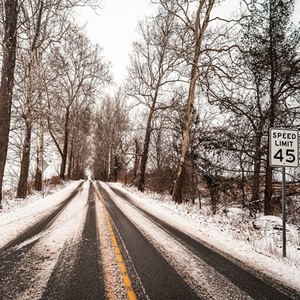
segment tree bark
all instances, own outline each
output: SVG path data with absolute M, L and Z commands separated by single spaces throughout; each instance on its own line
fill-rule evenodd
M 172 196 L 173 200 L 178 203 L 182 203 L 182 190 L 184 178 L 184 170 L 186 162 L 186 159 L 190 142 L 190 130 L 192 122 L 193 113 L 193 109 L 195 96 L 196 83 L 198 78 L 198 66 L 199 52 L 196 52 L 194 59 L 194 64 L 192 68 L 191 77 L 191 82 L 189 90 L 187 107 L 186 112 L 186 120 L 183 132 L 183 140 L 180 159 L 178 169 L 176 174 L 174 186 Z
M 132 177 L 131 181 L 135 186 L 136 184 L 137 175 L 139 164 L 140 159 L 139 152 L 140 152 L 139 148 L 139 144 L 137 139 L 135 139 L 135 153 L 134 164 Z
M 146 164 L 147 164 L 149 148 L 151 135 L 152 130 L 152 126 L 151 126 L 154 110 L 156 103 L 154 99 L 149 113 L 147 123 L 145 137 L 144 141 L 143 150 L 140 166 L 140 175 L 138 183 L 138 190 L 144 192 L 145 186 L 145 180 Z
M 38 94 L 39 114 L 38 118 L 39 134 L 39 144 L 37 154 L 37 165 L 34 183 L 34 188 L 38 191 L 42 191 L 43 187 L 43 176 L 44 168 L 43 164 L 44 158 L 44 118 L 42 100 L 42 88 L 41 67 L 41 58 L 42 56 L 40 52 L 37 59 L 38 63 L 37 70 L 38 90 Z
M 269 30 L 270 42 L 269 49 L 270 69 L 270 93 L 269 124 L 269 128 L 274 127 L 275 123 L 275 115 L 277 107 L 278 98 L 275 91 L 276 89 L 276 79 L 278 71 L 276 68 L 276 50 L 277 52 L 275 41 L 275 35 L 273 25 L 274 20 L 272 18 L 273 14 L 272 9 L 272 4 L 271 2 L 270 11 L 270 24 Z M 271 165 L 270 167 L 269 149 L 267 153 L 265 185 L 264 211 L 265 215 L 274 215 L 274 203 L 272 197 L 272 176 L 273 174 Z M 268 135 L 268 144 L 270 143 Z
M 26 123 L 26 130 L 24 143 L 23 147 L 22 156 L 21 167 L 19 180 L 16 197 L 19 198 L 25 198 L 27 194 L 28 174 L 29 171 L 30 157 L 31 130 L 32 128 L 31 120 L 27 120 Z
M 67 106 L 65 117 L 64 136 L 64 144 L 62 154 L 61 156 L 62 160 L 60 170 L 60 178 L 63 180 L 65 180 L 65 174 L 67 162 L 68 149 L 69 139 L 69 117 L 70 111 L 69 113 L 69 109 Z
M 7 0 L 4 5 L 5 9 L 4 35 L 3 44 L 3 51 L 2 68 L 0 90 L 0 137 L 1 135 L 0 144 L 0 209 L 1 207 L 2 193 L 4 172 L 7 155 L 9 139 L 11 112 L 12 98 L 14 82 L 14 75 L 16 56 L 16 44 L 17 40 L 16 35 L 17 30 L 18 2 L 17 0 Z
M 255 143 L 254 164 L 254 170 L 252 186 L 252 190 L 251 203 L 249 208 L 251 213 L 255 214 L 259 209 L 260 189 L 260 184 L 261 164 L 262 151 L 261 148 L 261 142 L 263 133 L 261 127 L 261 130 L 259 130 L 255 133 L 257 134 Z
M 272 168 L 270 165 L 269 150 L 267 151 L 266 162 L 266 171 L 265 182 L 264 203 L 264 214 L 267 215 L 273 215 L 274 213 L 275 207 L 274 202 L 272 198 L 272 179 L 273 175 Z M 273 91 L 271 91 L 271 95 L 270 114 L 270 128 L 274 127 L 275 121 L 275 110 L 276 102 Z M 268 144 L 270 143 L 269 138 L 268 136 Z
M 42 191 L 43 187 L 43 177 L 42 179 L 43 174 L 42 170 L 38 169 L 40 168 L 38 166 L 36 169 L 34 185 L 34 189 L 37 191 Z
M 69 160 L 67 173 L 67 177 L 70 179 L 74 179 L 77 175 L 75 168 L 74 157 L 74 144 L 72 140 L 70 147 L 69 154 Z

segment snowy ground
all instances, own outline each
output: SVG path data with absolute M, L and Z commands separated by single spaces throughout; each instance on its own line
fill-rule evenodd
M 237 260 L 241 261 L 248 266 L 266 274 L 300 291 L 300 234 L 296 227 L 287 226 L 287 258 L 282 257 L 281 239 L 280 220 L 274 217 L 261 218 L 254 223 L 255 229 L 251 220 L 239 209 L 230 209 L 228 213 L 214 216 L 209 214 L 205 209 L 199 210 L 198 205 L 177 205 L 167 196 L 148 193 L 139 193 L 135 189 L 122 186 L 114 183 L 109 185 L 127 192 L 137 205 L 147 211 L 179 228 L 187 234 L 203 241 L 222 252 L 231 255 Z M 66 198 L 79 183 L 71 181 L 65 188 L 43 198 L 38 194 L 29 197 L 20 204 L 20 200 L 11 199 L 5 202 L 4 209 L 0 214 L 0 248 L 26 228 L 34 223 L 36 219 L 55 207 L 61 200 Z M 52 258 L 41 272 L 46 272 L 45 270 L 52 268 L 56 260 L 56 256 L 51 254 L 56 253 L 57 249 L 62 247 L 63 238 L 68 230 L 72 230 L 68 235 L 70 239 L 81 232 L 80 220 L 83 220 L 86 212 L 85 203 L 75 201 L 67 213 L 74 216 L 81 216 L 77 220 L 76 231 L 71 221 L 67 224 L 61 223 L 63 229 L 49 230 L 46 239 L 52 241 L 44 252 L 48 253 Z M 155 228 L 151 230 L 151 224 L 147 224 L 141 216 L 134 214 L 133 222 L 147 235 L 151 236 L 152 242 L 162 248 L 167 238 Z M 125 213 L 132 216 L 132 207 L 115 195 L 114 200 Z M 183 254 L 171 240 L 168 248 L 175 250 L 169 255 L 174 255 L 173 260 L 178 261 L 182 260 Z M 37 248 L 41 249 L 46 247 L 45 239 L 42 239 Z M 107 184 L 102 185 L 108 190 Z M 41 278 L 47 275 L 41 273 Z
M 282 232 L 279 228 L 281 227 L 281 219 L 272 216 L 262 217 L 254 222 L 256 230 L 248 216 L 239 209 L 231 209 L 226 214 L 218 215 L 209 215 L 205 209 L 199 210 L 198 206 L 189 204 L 182 205 L 178 205 L 173 202 L 168 195 L 164 196 L 148 193 L 143 193 L 137 192 L 135 188 L 124 187 L 119 184 L 108 184 L 122 190 L 126 189 L 136 204 L 152 214 L 164 220 L 183 231 L 187 234 L 203 241 L 222 252 L 231 255 L 237 260 L 246 264 L 249 268 L 253 268 L 283 283 L 300 291 L 300 236 L 299 227 L 287 225 L 287 258 L 282 258 L 282 244 L 281 240 Z M 115 197 L 119 204 L 125 210 L 127 210 L 125 201 L 121 201 Z M 182 255 L 179 250 L 177 253 L 179 260 Z
M 50 275 L 62 251 L 75 251 L 72 241 L 76 241 L 81 235 L 87 209 L 88 189 L 82 189 L 71 203 L 47 230 L 20 245 L 19 248 L 23 247 L 35 240 L 37 241 L 34 246 L 17 265 L 14 272 L 7 277 L 1 280 L 1 284 L 4 289 L 4 299 L 25 300 L 36 300 L 40 299 L 47 284 Z M 62 190 L 43 198 L 38 194 L 27 198 L 25 203 L 21 204 L 19 200 L 13 200 L 9 201 L 9 205 L 5 204 L 6 210 L 0 214 L 0 249 L 13 239 L 40 220 L 70 195 L 75 188 L 79 185 L 79 182 L 73 182 Z M 66 249 L 68 244 L 72 245 L 71 249 Z M 72 272 L 72 270 L 67 271 Z

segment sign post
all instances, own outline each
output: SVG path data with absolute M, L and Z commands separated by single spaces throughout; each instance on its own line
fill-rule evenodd
M 282 167 L 282 214 L 283 236 L 283 257 L 286 257 L 286 211 L 285 188 L 285 167 L 297 167 L 299 164 L 299 135 L 297 129 L 271 128 L 270 127 L 269 134 L 269 143 L 270 165 L 273 167 Z

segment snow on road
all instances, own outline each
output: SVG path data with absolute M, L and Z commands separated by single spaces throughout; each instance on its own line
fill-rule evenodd
M 88 182 L 84 183 L 87 188 L 82 188 L 76 196 L 71 202 L 56 219 L 54 223 L 45 231 L 19 245 L 20 248 L 34 241 L 37 241 L 18 265 L 13 273 L 1 281 L 1 285 L 5 287 L 5 299 L 23 300 L 28 299 L 32 300 L 41 298 L 49 278 L 62 251 L 68 243 L 72 243 L 72 251 L 75 251 L 76 241 L 80 239 L 84 223 L 87 210 L 88 188 Z M 0 228 L 1 244 L 0 249 L 8 242 L 15 238 L 26 229 L 30 227 L 42 218 L 64 200 L 69 197 L 71 193 L 79 184 L 79 182 L 74 182 L 65 189 L 50 196 L 42 199 L 37 198 L 29 204 L 7 213 L 0 213 Z
M 107 222 L 105 217 L 97 219 L 98 225 L 100 243 L 100 247 L 104 274 L 105 278 L 106 288 L 109 298 L 116 300 L 126 299 L 126 289 L 123 282 L 123 279 L 119 270 L 119 263 L 117 259 L 115 251 L 109 231 Z M 104 203 L 101 201 L 96 201 L 95 206 L 97 215 L 101 216 L 105 216 L 107 214 Z
M 213 248 L 234 258 L 249 267 L 254 269 L 299 291 L 300 293 L 300 248 L 296 244 L 292 249 L 287 248 L 288 258 L 283 258 L 277 253 L 274 254 L 261 251 L 253 245 L 262 244 L 262 250 L 269 241 L 270 237 L 266 237 L 260 236 L 260 241 L 250 241 L 237 239 L 238 234 L 228 225 L 230 217 L 224 217 L 201 215 L 197 206 L 183 205 L 177 205 L 169 199 L 160 197 L 154 194 L 144 194 L 123 187 L 117 183 L 110 183 L 109 185 L 122 191 L 126 191 L 137 206 L 172 225 L 190 236 L 205 242 Z M 125 201 L 122 201 L 115 196 L 116 200 L 122 208 L 129 216 L 130 213 Z M 155 239 L 160 240 L 160 244 L 164 243 L 166 237 L 160 236 L 155 230 L 151 233 Z M 181 251 L 173 251 L 174 260 L 180 261 L 183 255 Z M 299 231 L 290 227 L 289 235 L 297 236 L 299 242 Z M 187 258 L 187 260 L 193 261 L 193 257 Z M 135 220 L 136 223 L 140 223 L 140 220 Z M 275 216 L 272 220 L 277 220 Z
M 208 244 L 222 252 L 231 255 L 237 260 L 246 264 L 249 268 L 253 268 L 300 291 L 300 249 L 296 246 L 292 249 L 288 247 L 288 258 L 283 258 L 277 253 L 269 253 L 258 247 L 258 243 L 265 243 L 262 235 L 260 241 L 248 241 L 245 232 L 238 232 L 230 227 L 230 220 L 235 219 L 230 216 L 213 216 L 199 213 L 199 208 L 195 205 L 177 205 L 167 198 L 152 194 L 143 194 L 116 183 L 108 184 L 128 194 L 135 204 L 148 212 L 180 229 L 187 234 Z M 21 232 L 35 222 L 69 196 L 72 191 L 78 186 L 80 182 L 71 182 L 64 189 L 44 198 L 36 196 L 32 199 L 27 199 L 27 205 L 17 207 L 0 213 L 0 249 Z M 200 262 L 195 259 L 194 255 L 182 247 L 178 242 L 170 240 L 162 231 L 145 219 L 141 214 L 133 213 L 133 208 L 117 196 L 110 192 L 116 202 L 127 216 L 131 216 L 132 221 L 147 235 L 151 235 L 152 243 L 158 247 L 172 264 L 183 274 L 189 274 L 189 279 L 194 285 L 198 281 L 192 278 L 200 275 L 202 282 L 212 283 L 201 272 Z M 61 229 L 50 230 L 38 244 L 34 251 L 40 251 L 42 256 L 48 257 L 49 261 L 44 263 L 39 273 L 40 280 L 39 285 L 43 285 L 42 281 L 48 276 L 56 261 L 58 253 L 62 246 L 63 240 L 66 236 L 71 239 L 81 232 L 86 212 L 86 202 L 77 200 L 69 208 L 68 214 L 72 216 L 69 222 L 60 224 Z M 167 248 L 172 250 L 172 254 L 162 246 L 167 242 Z M 80 195 L 78 199 L 83 198 L 87 199 L 87 195 Z M 295 235 L 299 237 L 299 232 L 291 231 Z M 109 185 L 103 184 L 107 190 Z M 98 211 L 104 208 L 98 206 Z M 266 238 L 267 244 L 270 237 Z
M 205 299 L 213 299 L 218 300 L 229 299 L 232 294 L 236 294 L 236 299 L 253 299 L 245 293 L 228 280 L 203 261 L 182 244 L 176 240 L 155 224 L 124 200 L 112 192 L 107 185 L 102 183 L 102 187 L 105 188 L 108 193 L 117 205 L 135 225 L 152 243 L 173 267 L 187 282 L 191 288 L 193 288 L 201 300 L 205 295 Z M 140 207 L 140 202 L 137 198 L 136 204 Z M 148 211 L 152 213 L 157 213 L 153 210 L 149 211 L 149 206 Z M 163 219 L 163 214 L 159 216 Z

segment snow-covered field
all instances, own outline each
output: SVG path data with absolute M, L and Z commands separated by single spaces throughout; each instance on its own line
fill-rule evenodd
M 237 208 L 231 209 L 225 213 L 214 215 L 209 214 L 205 207 L 200 210 L 198 206 L 189 204 L 178 205 L 171 201 L 168 195 L 164 196 L 151 193 L 140 193 L 133 188 L 125 187 L 117 183 L 110 183 L 109 185 L 103 184 L 106 189 L 111 186 L 129 194 L 137 205 L 154 215 L 179 228 L 187 234 L 203 241 L 222 252 L 245 264 L 250 268 L 254 268 L 259 272 L 263 273 L 300 291 L 300 233 L 296 226 L 287 225 L 287 257 L 283 259 L 281 237 L 282 233 L 280 229 L 281 219 L 274 217 L 262 217 L 254 222 L 241 210 Z M 50 210 L 69 195 L 74 188 L 78 186 L 79 182 L 70 182 L 64 188 L 44 197 L 37 193 L 29 197 L 21 205 L 20 200 L 8 199 L 4 201 L 4 209 L 0 214 L 0 248 L 26 228 L 34 223 L 36 219 Z M 151 230 L 151 225 L 140 217 L 136 215 L 133 222 L 142 224 L 138 225 L 142 231 L 148 231 L 153 243 L 160 247 L 166 240 L 164 235 L 156 230 Z M 114 195 L 114 200 L 123 211 L 129 215 L 132 208 L 127 202 Z M 84 220 L 85 209 L 83 203 L 78 202 L 78 206 L 74 205 L 70 214 L 82 214 L 80 219 Z M 179 262 L 182 258 L 182 252 L 178 251 L 173 247 L 173 259 Z M 47 249 L 48 253 L 53 253 L 58 246 L 57 243 L 53 243 L 53 249 Z M 56 231 L 56 238 L 59 242 L 60 231 Z M 72 223 L 64 227 L 64 231 L 72 227 Z M 81 224 L 77 224 L 78 229 Z M 53 235 L 50 240 L 54 240 Z

